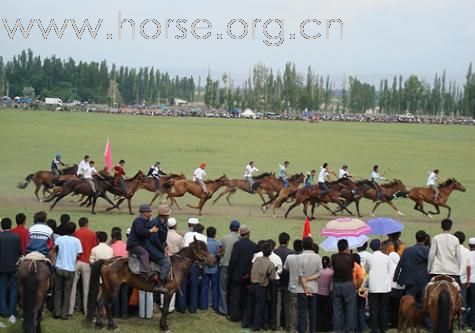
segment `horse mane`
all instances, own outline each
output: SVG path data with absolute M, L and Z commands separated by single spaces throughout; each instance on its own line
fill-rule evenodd
M 180 177 L 184 177 L 184 174 L 182 173 L 178 174 L 174 173 L 170 173 L 166 175 L 169 176 L 171 178 Z
M 439 185 L 441 188 L 446 187 L 456 182 L 455 178 L 451 178 L 447 179 L 444 183 L 442 183 Z
M 139 175 L 143 174 L 144 173 L 140 170 L 138 170 L 138 172 L 130 179 L 128 180 L 135 180 L 137 179 Z
M 299 178 L 299 177 L 303 176 L 303 173 L 299 173 L 292 175 L 288 180 L 288 181 L 292 181 Z
M 258 180 L 262 179 L 266 177 L 272 176 L 274 174 L 271 172 L 265 172 L 263 173 L 253 177 L 254 180 Z
M 381 187 L 386 187 L 384 188 L 392 187 L 396 185 L 401 182 L 399 179 L 393 179 L 393 180 L 387 183 L 381 184 Z
M 216 179 L 212 180 L 206 180 L 205 183 L 206 184 L 217 182 L 221 180 L 227 176 L 223 174 L 222 176 Z
M 196 245 L 200 246 L 200 245 L 205 248 L 207 248 L 206 244 L 203 241 L 197 240 L 193 242 L 188 246 L 181 249 L 176 253 L 170 256 L 170 260 L 173 261 L 182 260 L 180 259 L 186 258 L 191 259 L 190 257 L 190 253 L 192 250 L 192 246 L 197 246 L 192 244 L 195 242 L 198 242 L 198 244 Z
M 76 169 L 77 170 L 78 165 L 76 164 L 71 165 L 73 166 L 66 167 L 62 169 L 62 171 L 63 173 L 71 171 Z

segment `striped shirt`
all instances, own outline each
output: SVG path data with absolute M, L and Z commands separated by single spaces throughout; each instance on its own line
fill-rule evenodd
M 37 251 L 45 255 L 49 255 L 50 249 L 52 245 L 53 230 L 48 226 L 44 223 L 36 222 L 29 230 L 29 235 L 30 241 L 26 248 L 26 252 L 28 253 Z

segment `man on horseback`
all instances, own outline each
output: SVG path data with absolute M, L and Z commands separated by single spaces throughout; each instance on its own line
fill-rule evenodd
M 145 240 L 145 248 L 148 252 L 151 260 L 160 266 L 160 272 L 159 276 L 162 287 L 168 280 L 171 264 L 170 258 L 166 253 L 166 243 L 168 232 L 168 227 L 167 223 L 171 211 L 167 204 L 161 204 L 158 208 L 158 215 L 150 221 L 149 227 L 158 226 L 158 231 L 150 236 L 151 237 Z
M 154 290 L 158 292 L 165 293 L 169 290 L 159 286 L 160 281 L 157 277 L 155 272 L 151 272 L 149 257 L 150 259 L 149 253 L 144 247 L 146 239 L 149 239 L 153 234 L 158 233 L 159 229 L 157 225 L 150 226 L 150 219 L 152 214 L 152 210 L 148 204 L 142 204 L 139 208 L 140 216 L 133 221 L 127 241 L 127 250 L 132 254 L 134 254 L 138 257 L 140 265 L 140 274 L 146 279 L 154 278 L 154 279 L 158 286 Z
M 330 191 L 326 183 L 327 180 L 331 182 L 331 179 L 329 175 L 330 173 L 336 176 L 336 173 L 328 168 L 328 164 L 326 161 L 322 166 L 322 167 L 318 176 L 318 184 L 321 190 L 319 196 L 321 197 Z
M 438 187 L 439 183 L 443 181 L 440 177 L 439 174 L 439 169 L 436 169 L 429 173 L 429 175 L 427 181 L 427 186 L 434 191 L 434 202 L 438 204 L 439 191 Z
M 206 177 L 206 171 L 205 173 L 206 163 L 201 163 L 199 168 L 198 168 L 194 171 L 192 179 L 193 181 L 198 183 L 201 187 L 203 192 L 202 196 L 206 198 L 208 195 L 208 190 L 204 181 Z
M 254 166 L 254 161 L 250 161 L 246 168 L 244 176 L 247 181 L 249 184 L 249 191 L 252 192 L 253 192 L 253 186 L 254 182 L 253 177 L 253 173 L 260 171 L 255 167 Z
M 161 170 L 159 161 L 158 160 L 155 164 L 151 165 L 147 174 L 148 177 L 150 177 L 154 178 L 155 186 L 155 191 L 158 191 L 160 187 L 160 176 L 163 175 L 167 175 L 166 173 Z
M 51 163 L 51 173 L 52 171 L 53 175 L 58 176 L 61 172 L 60 173 L 60 168 L 65 165 L 61 160 L 61 155 L 59 154 L 57 154 Z
M 378 185 L 378 180 L 387 180 L 386 178 L 379 174 L 378 169 L 379 171 L 379 167 L 378 165 L 374 165 L 371 174 L 371 182 L 376 191 L 376 201 L 381 201 L 381 196 L 382 190 L 379 184 Z
M 289 184 L 287 179 L 288 177 L 287 169 L 289 165 L 289 161 L 285 161 L 283 165 L 279 165 L 278 177 L 284 185 L 284 188 L 287 188 Z
M 89 166 L 90 155 L 85 155 L 83 160 L 81 160 L 78 166 L 77 172 L 77 176 L 78 176 L 82 177 L 84 172 L 85 168 Z
M 316 174 L 316 170 L 314 169 L 312 169 L 311 172 L 307 172 L 307 175 L 304 182 L 304 187 L 307 188 L 308 188 L 314 185 L 315 181 Z
M 351 178 L 354 176 L 348 171 L 348 167 L 347 165 L 343 165 L 339 171 L 339 179 L 347 178 Z
M 127 196 L 127 192 L 125 187 L 124 178 L 126 173 L 124 168 L 125 162 L 123 159 L 119 161 L 119 163 L 113 168 L 114 172 L 114 182 L 115 186 L 118 186 L 121 191 L 123 196 Z
M 93 179 L 94 175 L 102 179 L 104 179 L 97 171 L 94 166 L 95 162 L 94 161 L 90 161 L 88 165 L 83 169 L 82 179 L 86 181 L 89 185 L 94 196 L 97 194 L 97 193 Z

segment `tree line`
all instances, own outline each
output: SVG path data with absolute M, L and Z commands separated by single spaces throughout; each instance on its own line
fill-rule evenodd
M 0 55 L 0 95 L 39 97 L 58 97 L 65 101 L 73 100 L 122 105 L 155 105 L 173 98 L 202 102 L 209 108 L 242 109 L 249 108 L 261 112 L 292 113 L 306 111 L 360 113 L 370 110 L 385 114 L 399 114 L 406 113 L 445 116 L 468 116 L 475 117 L 475 75 L 472 71 L 472 63 L 468 68 L 465 82 L 462 86 L 453 81 L 447 80 L 445 71 L 435 75 L 432 82 L 426 82 L 414 74 L 404 79 L 402 75 L 394 76 L 392 80 L 382 79 L 378 87 L 361 81 L 355 75 L 337 83 L 328 76 L 320 75 L 309 65 L 305 74 L 298 72 L 294 63 L 290 62 L 286 63 L 282 73 L 262 64 L 256 64 L 245 81 L 239 84 L 235 83 L 230 73 L 224 73 L 218 80 L 208 74 L 203 88 L 199 77 L 197 87 L 193 76 L 172 76 L 153 67 L 130 68 L 126 66 L 108 65 L 106 61 L 98 62 L 77 62 L 71 58 L 64 60 L 53 56 L 42 59 L 30 50 L 25 50 L 6 63 Z

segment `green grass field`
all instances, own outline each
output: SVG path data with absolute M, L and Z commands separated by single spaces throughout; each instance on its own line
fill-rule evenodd
M 28 174 L 41 169 L 48 170 L 55 153 L 61 153 L 66 163 L 78 163 L 85 154 L 90 154 L 100 168 L 103 164 L 103 156 L 106 140 L 110 136 L 114 162 L 125 158 L 127 174 L 132 175 L 139 169 L 146 171 L 153 162 L 159 159 L 165 172 L 182 172 L 189 177 L 200 162 L 206 162 L 208 178 L 217 178 L 224 173 L 230 178 L 243 178 L 244 168 L 251 159 L 261 171 L 276 171 L 279 163 L 289 159 L 291 173 L 303 172 L 318 168 L 325 161 L 329 162 L 332 169 L 337 171 L 341 164 L 348 164 L 354 175 L 368 178 L 373 164 L 379 164 L 381 171 L 387 170 L 386 177 L 402 179 L 407 187 L 424 186 L 429 169 L 440 168 L 442 177 L 454 177 L 466 187 L 467 193 L 455 192 L 450 199 L 456 229 L 464 231 L 469 236 L 475 236 L 475 180 L 473 173 L 475 162 L 475 128 L 467 126 L 454 126 L 328 122 L 319 124 L 295 121 L 262 121 L 227 119 L 183 118 L 109 115 L 102 114 L 7 111 L 0 111 L 0 152 L 1 156 L 0 191 L 0 217 L 12 216 L 21 211 L 26 213 L 31 224 L 31 215 L 37 210 L 48 210 L 47 204 L 36 201 L 31 184 L 25 191 L 15 187 Z M 259 198 L 242 192 L 233 197 L 234 207 L 229 207 L 223 199 L 214 206 L 207 204 L 200 219 L 205 226 L 213 225 L 217 227 L 219 237 L 226 233 L 229 222 L 234 218 L 252 226 L 252 239 L 275 238 L 282 231 L 290 232 L 292 238 L 301 237 L 304 217 L 300 208 L 295 209 L 288 220 L 282 218 L 284 211 L 280 209 L 278 218 L 272 218 L 269 212 L 264 214 L 259 210 Z M 114 226 L 128 227 L 133 219 L 125 210 L 105 213 L 106 203 L 99 200 L 97 216 L 90 215 L 89 210 L 63 199 L 49 215 L 57 220 L 62 213 L 68 212 L 74 221 L 83 216 L 89 216 L 92 229 L 108 231 Z M 240 332 L 239 326 L 209 312 L 201 312 L 197 315 L 171 315 L 170 322 L 173 332 Z M 398 199 L 395 203 L 405 216 L 399 219 L 406 225 L 402 238 L 412 245 L 414 232 L 422 228 L 434 235 L 439 231 L 439 217 L 429 220 L 412 209 L 413 203 L 408 199 Z M 155 318 L 151 321 L 137 320 L 119 321 L 121 332 L 158 331 L 158 322 Z M 318 235 L 323 223 L 332 218 L 324 209 L 317 209 L 317 220 L 312 223 L 313 234 Z M 43 323 L 46 332 L 63 332 L 66 323 L 48 318 Z M 91 332 L 80 316 L 76 315 L 66 326 L 78 332 Z M 182 229 L 187 218 L 196 215 L 196 210 L 185 208 L 173 213 Z M 150 201 L 152 193 L 139 190 L 133 201 L 134 211 L 141 203 Z M 376 212 L 378 216 L 398 216 L 390 207 L 381 206 Z M 367 217 L 372 204 L 364 199 L 361 206 L 362 213 Z M 187 196 L 178 199 L 180 204 L 195 203 L 198 199 Z M 6 331 L 20 332 L 20 323 Z M 443 209 L 441 218 L 447 214 Z

